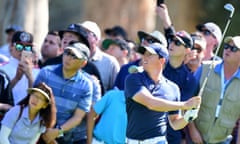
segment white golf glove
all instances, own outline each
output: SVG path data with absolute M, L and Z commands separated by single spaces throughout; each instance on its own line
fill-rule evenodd
M 184 115 L 185 116 L 183 116 L 185 121 L 190 122 L 196 119 L 197 118 L 199 109 L 197 108 L 195 109 L 187 110 Z

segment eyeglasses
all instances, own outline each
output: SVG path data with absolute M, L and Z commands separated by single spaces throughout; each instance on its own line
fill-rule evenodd
M 231 46 L 231 45 L 225 43 L 223 46 L 224 49 L 226 50 L 230 48 L 230 49 L 232 52 L 236 52 L 240 50 L 239 48 L 235 46 Z
M 196 50 L 198 54 L 199 53 L 200 53 L 204 50 L 202 48 L 198 47 L 193 47 L 192 50 Z
M 64 53 L 63 54 L 67 56 L 70 56 L 74 59 L 79 59 L 76 55 L 71 52 L 71 50 L 64 50 Z
M 28 51 L 32 51 L 32 45 L 26 45 L 19 43 L 15 43 L 15 47 L 17 51 L 24 51 L 22 50 Z
M 153 44 L 153 43 L 157 42 L 157 41 L 151 38 L 143 38 L 142 37 L 141 42 L 145 41 L 149 43 L 149 44 Z
M 185 44 L 178 40 L 172 39 L 171 42 L 175 42 L 173 43 L 177 46 L 181 46 L 181 45 L 185 46 Z

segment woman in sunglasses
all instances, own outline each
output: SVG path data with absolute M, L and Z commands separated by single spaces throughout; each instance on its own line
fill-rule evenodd
M 48 128 L 55 126 L 56 116 L 56 110 L 54 96 L 53 96 L 51 88 L 44 83 L 40 83 L 40 84 L 33 88 L 27 89 L 28 95 L 15 106 L 7 112 L 4 118 L 1 123 L 2 123 L 0 134 L 1 139 L 0 140 L 0 144 L 26 143 L 27 144 L 36 144 L 41 134 L 45 132 L 47 127 Z

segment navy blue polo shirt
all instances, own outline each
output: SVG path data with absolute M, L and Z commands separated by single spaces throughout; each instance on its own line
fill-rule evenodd
M 192 97 L 193 96 L 197 94 L 198 88 L 198 83 L 196 79 L 193 74 L 193 73 L 190 72 L 185 64 L 183 64 L 179 67 L 178 68 L 174 68 L 168 63 L 167 62 L 165 69 L 163 71 L 163 75 L 170 80 L 177 84 L 180 89 L 181 97 L 181 101 L 185 101 Z
M 164 77 L 162 79 L 159 83 L 156 84 L 148 75 L 145 71 L 141 73 L 137 73 L 129 74 L 126 79 L 125 84 L 125 95 L 127 99 L 126 100 L 126 107 L 128 119 L 127 132 L 127 137 L 130 138 L 135 139 L 142 140 L 155 137 L 158 136 L 164 136 L 166 135 L 166 131 L 167 125 L 166 127 L 167 119 L 167 112 L 159 112 L 151 110 L 144 106 L 136 102 L 132 99 L 133 96 L 142 89 L 146 89 L 150 91 L 151 92 L 153 96 L 171 101 L 179 101 L 180 97 L 180 94 L 178 86 L 169 80 Z M 168 113 L 171 114 L 177 114 L 180 112 L 178 111 L 172 111 Z

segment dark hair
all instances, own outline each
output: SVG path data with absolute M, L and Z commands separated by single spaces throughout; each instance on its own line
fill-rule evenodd
M 38 112 L 40 112 L 40 117 L 44 118 L 43 119 L 41 123 L 41 124 L 46 126 L 48 128 L 54 127 L 54 126 L 56 122 L 56 108 L 54 96 L 52 92 L 52 89 L 44 83 L 42 82 L 40 83 L 34 87 L 37 88 L 38 88 L 42 90 L 47 93 L 50 99 L 50 102 L 46 108 L 42 109 Z M 20 105 L 25 107 L 29 104 L 30 94 L 31 96 L 30 92 L 25 98 L 18 103 L 18 105 Z
M 52 35 L 58 37 L 59 37 L 58 44 L 60 48 L 61 46 L 61 38 L 58 31 L 50 31 L 46 34 L 48 35 Z

